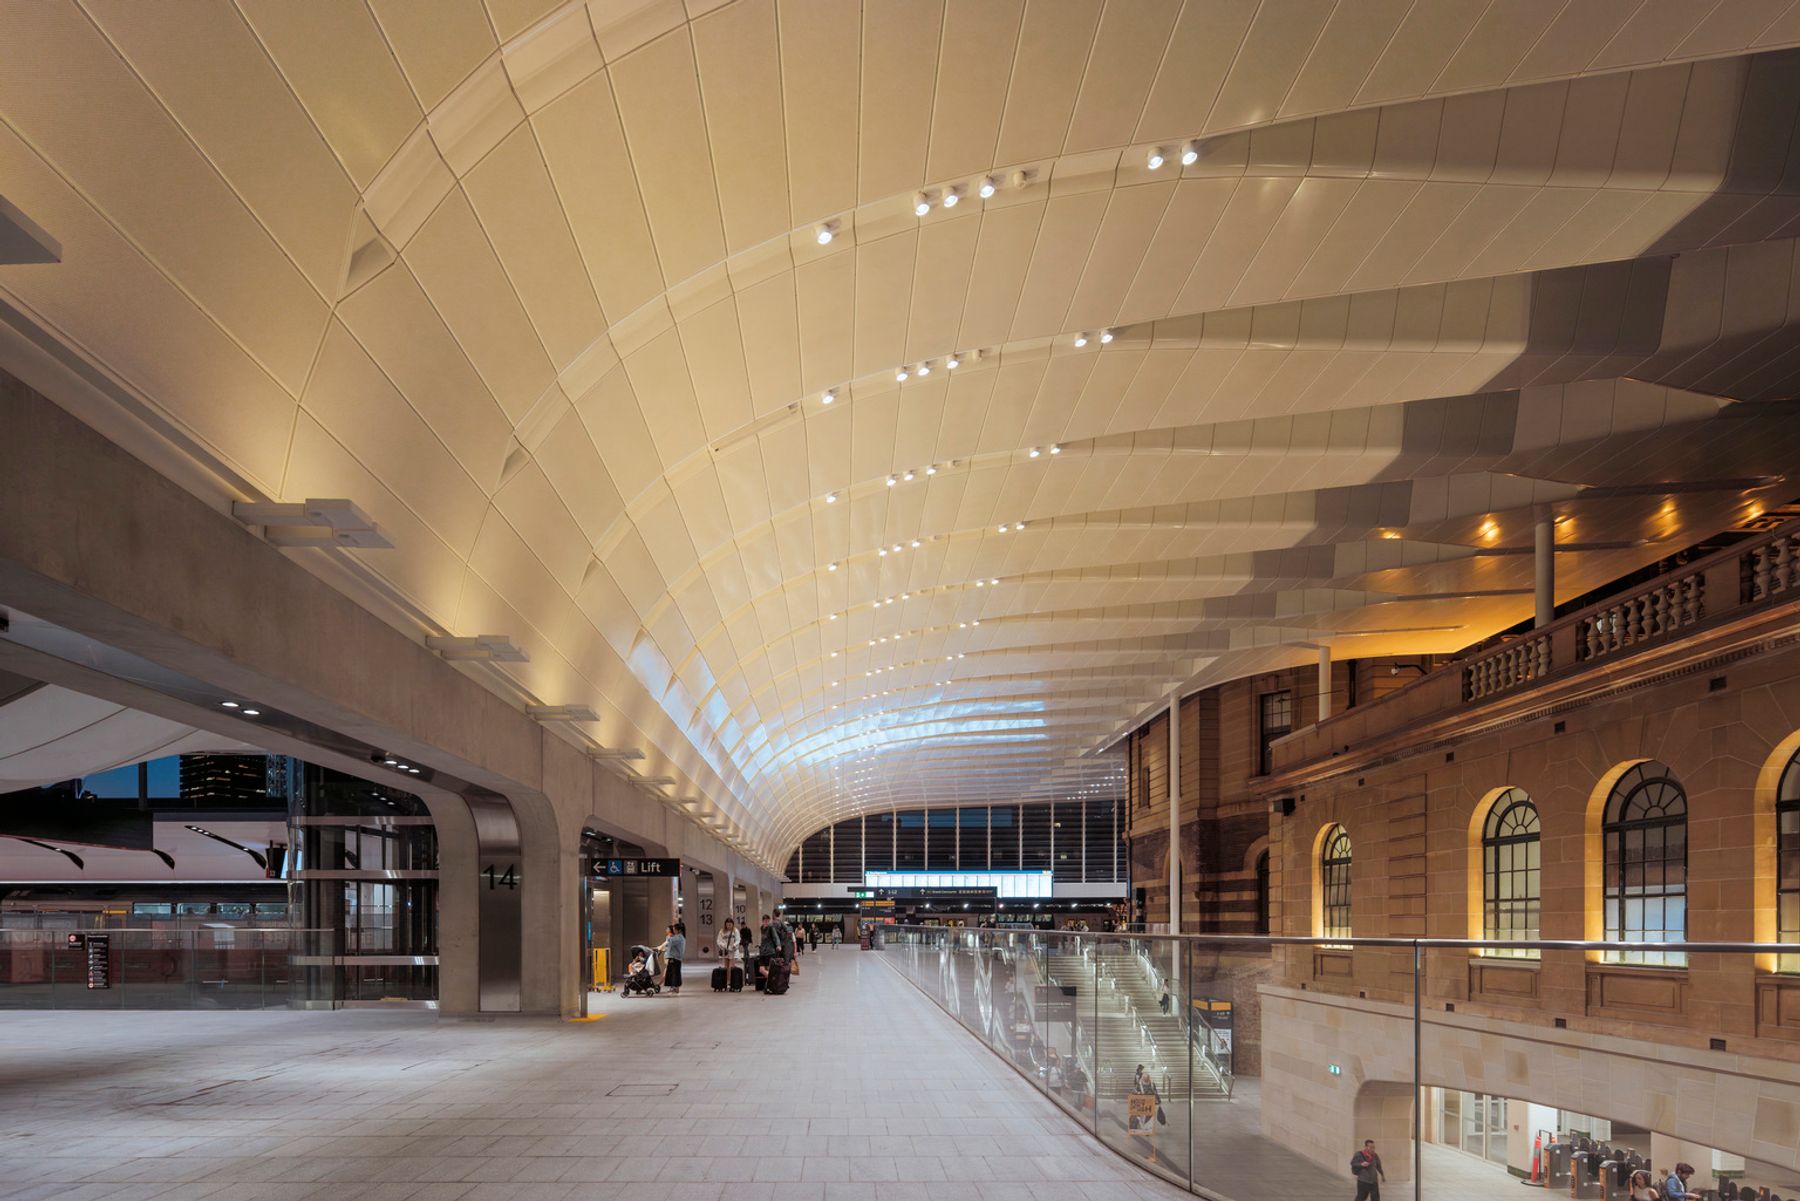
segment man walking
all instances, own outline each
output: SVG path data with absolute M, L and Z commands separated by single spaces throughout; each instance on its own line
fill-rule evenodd
M 1350 1162 L 1351 1171 L 1357 1182 L 1355 1201 L 1380 1201 L 1380 1183 L 1385 1180 L 1385 1174 L 1373 1140 L 1365 1140 L 1362 1149 L 1353 1156 Z

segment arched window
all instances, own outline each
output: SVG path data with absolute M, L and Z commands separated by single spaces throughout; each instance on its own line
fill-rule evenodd
M 1326 834 L 1320 851 L 1319 874 L 1321 906 L 1321 922 L 1318 934 L 1327 939 L 1352 937 L 1351 869 L 1352 863 L 1350 838 L 1342 826 L 1333 826 Z
M 1540 937 L 1540 818 L 1527 793 L 1517 788 L 1507 788 L 1492 800 L 1482 831 L 1483 909 L 1483 938 L 1491 940 L 1534 940 Z M 1538 951 L 1526 948 L 1493 948 L 1482 953 L 1499 957 L 1538 958 Z
M 1624 942 L 1675 942 L 1685 940 L 1686 874 L 1686 793 L 1662 764 L 1647 760 L 1626 771 L 1609 795 L 1604 818 L 1604 918 L 1606 939 Z M 1611 962 L 1685 967 L 1685 953 L 1614 951 L 1604 957 Z
M 1800 753 L 1796 753 L 1782 772 L 1776 798 L 1777 858 L 1776 892 L 1778 941 L 1800 944 Z M 1800 955 L 1785 955 L 1780 956 L 1780 968 L 1784 971 L 1800 971 Z

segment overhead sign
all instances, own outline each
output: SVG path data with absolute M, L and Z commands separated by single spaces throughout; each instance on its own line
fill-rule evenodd
M 681 862 L 678 858 L 609 858 L 595 860 L 594 874 L 599 877 L 609 878 L 630 877 L 657 877 L 668 878 L 679 877 Z
M 997 890 L 992 887 L 979 888 L 919 887 L 877 888 L 874 895 L 879 899 L 909 902 L 928 902 L 934 904 L 978 904 L 991 908 L 997 900 Z

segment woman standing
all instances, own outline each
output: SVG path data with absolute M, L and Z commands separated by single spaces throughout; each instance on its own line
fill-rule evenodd
M 658 949 L 664 956 L 666 966 L 663 983 L 673 995 L 678 995 L 682 981 L 681 972 L 683 959 L 685 955 L 685 937 L 675 925 L 669 925 L 664 941 Z
M 736 989 L 742 989 L 743 947 L 733 919 L 727 918 L 724 922 L 718 941 L 720 965 L 725 974 L 725 986 L 728 991 L 733 989 L 734 973 L 737 982 Z

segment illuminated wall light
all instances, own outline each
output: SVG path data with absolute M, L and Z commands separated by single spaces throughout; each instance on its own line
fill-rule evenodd
M 903 474 L 903 479 L 908 482 L 911 482 L 915 477 L 915 472 L 912 470 L 908 470 Z
M 1187 142 L 1183 148 L 1180 160 L 1183 166 L 1192 166 L 1197 162 L 1200 155 L 1199 143 L 1197 140 Z
M 959 623 L 959 629 L 967 629 L 967 623 Z
M 826 495 L 825 499 L 827 504 L 835 504 L 838 499 L 838 493 L 832 492 Z
M 925 192 L 916 193 L 914 209 L 916 216 L 923 217 L 929 213 L 932 203 L 930 195 Z
M 913 539 L 911 542 L 911 548 L 919 548 L 921 545 L 921 541 L 918 539 Z
M 997 586 L 1000 582 L 998 578 L 993 578 L 988 581 L 991 585 Z M 978 583 L 979 586 L 979 580 Z
M 953 354 L 945 361 L 945 366 L 947 370 L 955 370 L 960 364 L 960 359 L 957 355 Z
M 974 587 L 980 588 L 984 586 L 984 581 L 977 580 Z
M 835 622 L 838 618 L 838 614 L 834 613 L 830 615 L 829 620 Z
M 903 549 L 901 544 L 893 544 L 892 550 L 896 553 L 900 553 Z
M 1088 336 L 1084 333 L 1076 335 L 1073 343 L 1076 348 L 1084 348 L 1088 343 Z
M 887 487 L 896 487 L 898 480 L 896 476 L 891 475 L 887 477 L 885 482 Z
M 1034 447 L 1028 451 L 1028 457 L 1034 459 L 1040 457 L 1041 453 L 1040 448 Z
M 1108 344 L 1114 340 L 1115 335 L 1112 330 L 1101 331 L 1099 338 L 1102 344 Z
M 1026 526 L 1022 520 L 1014 524 L 1015 531 L 1021 531 L 1025 530 Z
M 827 405 L 833 404 L 837 397 L 835 389 L 828 389 L 821 395 L 821 400 L 822 404 Z
M 928 376 L 931 372 L 931 368 L 929 362 L 923 362 L 917 367 L 916 374 L 922 378 Z
M 838 563 L 832 561 L 828 566 L 828 571 L 835 572 L 838 568 Z
M 819 245 L 827 245 L 833 241 L 836 233 L 836 221 L 822 223 L 817 227 L 816 240 Z
M 979 196 L 983 199 L 991 198 L 997 190 L 996 182 L 992 176 L 984 176 L 980 182 L 978 189 Z
M 1063 452 L 1063 447 L 1059 444 L 1051 446 L 1049 454 L 1054 455 L 1058 455 Z
M 909 373 L 905 368 L 901 368 L 896 371 L 896 382 L 905 382 L 909 377 Z
M 958 204 L 960 197 L 959 189 L 955 187 L 946 188 L 943 199 L 943 205 L 946 209 L 954 207 Z
M 973 621 L 973 625 L 978 627 L 981 623 L 979 619 Z
M 929 476 L 937 474 L 938 469 L 934 466 L 929 466 L 925 469 L 925 473 Z
M 878 555 L 885 558 L 888 553 L 885 547 L 878 550 Z
M 1153 148 L 1147 153 L 1146 162 L 1147 169 L 1153 171 L 1160 169 L 1164 165 L 1165 157 L 1160 148 Z

